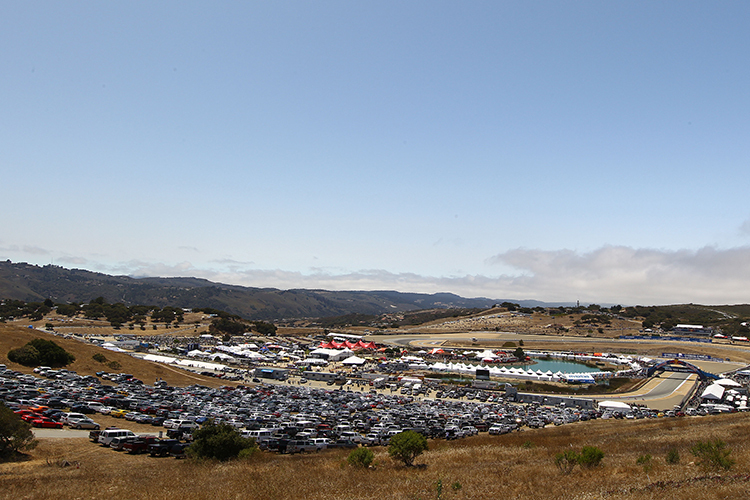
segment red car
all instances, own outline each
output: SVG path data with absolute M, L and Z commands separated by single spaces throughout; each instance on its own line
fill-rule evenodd
M 21 415 L 21 419 L 27 422 L 31 422 L 36 419 L 43 418 L 44 418 L 44 416 L 40 414 L 31 412 Z
M 53 428 L 62 429 L 63 427 L 63 423 L 55 421 L 46 417 L 43 417 L 32 420 L 31 423 L 34 427 L 49 428 Z

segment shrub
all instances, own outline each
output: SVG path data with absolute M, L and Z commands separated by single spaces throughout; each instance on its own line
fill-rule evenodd
M 635 463 L 642 466 L 645 472 L 648 472 L 653 468 L 652 457 L 650 454 L 648 454 L 639 456 Z
M 0 403 L 0 460 L 4 460 L 10 458 L 18 452 L 22 450 L 32 449 L 37 445 L 29 423 L 23 421 L 20 416 L 4 405 Z
M 392 437 L 389 445 L 388 452 L 391 458 L 402 461 L 406 467 L 412 466 L 415 459 L 425 451 L 428 450 L 427 440 L 424 436 L 414 431 L 404 431 Z
M 255 440 L 242 437 L 238 431 L 232 426 L 226 423 L 214 424 L 213 421 L 208 421 L 199 429 L 193 433 L 194 440 L 188 449 L 188 453 L 191 457 L 203 459 L 208 458 L 224 461 L 241 456 L 244 458 L 251 456 L 256 450 Z
M 364 468 L 368 468 L 374 460 L 374 456 L 373 452 L 369 449 L 360 447 L 355 449 L 351 451 L 347 459 L 347 462 L 350 466 Z
M 39 362 L 39 353 L 36 348 L 28 344 L 19 348 L 10 350 L 7 356 L 10 361 L 26 366 L 38 366 L 42 363 Z
M 672 465 L 677 464 L 679 464 L 680 460 L 680 456 L 678 450 L 674 448 L 671 448 L 667 453 L 666 457 L 666 461 L 667 463 Z
M 725 448 L 726 444 L 722 440 L 718 439 L 713 441 L 700 442 L 693 446 L 690 451 L 698 460 L 698 464 L 707 469 L 720 469 L 729 470 L 735 463 L 734 459 L 728 458 L 732 451 Z
M 27 366 L 33 366 L 46 365 L 52 367 L 61 367 L 67 365 L 75 360 L 74 356 L 52 341 L 37 338 L 29 342 L 21 348 L 11 350 L 8 354 L 8 360 Z
M 104 363 L 107 362 L 107 358 L 102 354 L 101 353 L 97 353 L 92 356 L 92 359 L 100 363 Z
M 569 475 L 573 470 L 580 460 L 580 456 L 573 450 L 566 450 L 565 452 L 556 454 L 555 459 L 555 464 L 560 471 L 564 475 Z
M 598 448 L 594 446 L 584 446 L 580 454 L 579 458 L 579 462 L 582 467 L 591 468 L 599 466 L 605 454 Z

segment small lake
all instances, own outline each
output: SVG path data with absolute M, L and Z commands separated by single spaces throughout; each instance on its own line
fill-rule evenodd
M 536 363 L 520 366 L 525 369 L 540 370 L 543 372 L 550 371 L 554 373 L 560 372 L 565 373 L 601 372 L 602 370 L 579 363 L 565 360 L 551 359 L 550 360 L 538 358 L 533 358 Z

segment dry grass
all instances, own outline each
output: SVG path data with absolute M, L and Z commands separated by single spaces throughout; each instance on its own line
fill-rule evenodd
M 24 373 L 32 373 L 32 369 L 9 361 L 6 356 L 9 350 L 20 347 L 35 338 L 42 338 L 53 341 L 75 356 L 77 360 L 66 368 L 76 371 L 79 375 L 93 375 L 98 371 L 130 373 L 134 374 L 148 384 L 152 384 L 157 378 L 161 378 L 171 385 L 178 386 L 187 386 L 195 384 L 199 384 L 211 387 L 218 387 L 230 384 L 219 379 L 192 374 L 182 370 L 138 359 L 124 353 L 118 353 L 72 339 L 67 339 L 22 327 L 10 325 L 0 325 L 0 363 L 6 364 L 8 368 Z M 117 361 L 121 367 L 115 370 L 92 359 L 93 355 L 98 353 L 104 354 L 108 361 Z
M 303 456 L 283 456 L 263 454 L 249 461 L 224 464 L 183 461 L 124 455 L 79 439 L 43 440 L 28 462 L 0 465 L 0 499 L 74 499 L 107 498 L 188 500 L 210 498 L 275 499 L 437 499 L 437 483 L 442 482 L 444 499 L 587 499 L 591 498 L 666 499 L 686 499 L 745 498 L 750 478 L 747 439 L 750 423 L 745 415 L 736 414 L 706 418 L 666 419 L 651 421 L 598 421 L 545 429 L 532 430 L 494 437 L 485 435 L 457 442 L 431 441 L 431 450 L 417 459 L 418 467 L 407 469 L 391 461 L 383 448 L 376 448 L 375 469 L 358 471 L 345 465 L 346 451 L 338 450 Z M 705 471 L 693 464 L 689 449 L 695 442 L 719 438 L 726 441 L 737 463 L 731 471 L 720 473 Z M 599 446 L 605 453 L 603 466 L 594 470 L 576 469 L 568 476 L 562 476 L 552 462 L 554 455 L 570 447 L 580 450 L 583 445 Z M 682 460 L 680 464 L 668 465 L 664 458 L 672 447 L 679 449 Z M 635 461 L 643 454 L 653 455 L 653 468 L 647 473 Z M 80 468 L 52 466 L 62 459 L 81 464 Z

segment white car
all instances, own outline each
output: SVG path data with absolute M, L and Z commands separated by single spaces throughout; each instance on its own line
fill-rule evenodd
M 68 426 L 75 429 L 91 429 L 96 430 L 100 429 L 100 425 L 92 420 L 87 418 L 83 419 L 69 420 Z
M 71 420 L 76 420 L 87 419 L 89 418 L 85 415 L 81 413 L 76 413 L 70 412 L 72 413 L 65 413 L 61 416 L 60 420 L 63 424 L 68 425 Z

